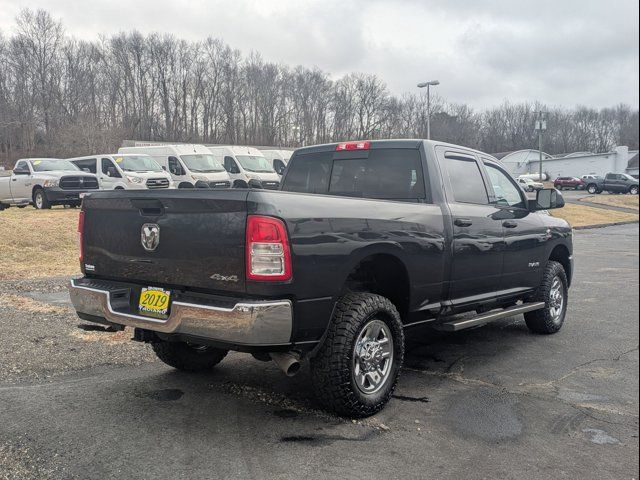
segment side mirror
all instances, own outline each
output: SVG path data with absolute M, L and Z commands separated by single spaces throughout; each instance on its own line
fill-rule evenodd
M 91 173 L 91 170 L 90 169 L 85 167 L 86 168 L 82 168 L 82 172 L 83 171 L 87 173 Z
M 167 170 L 166 166 L 162 166 L 161 168 L 165 171 Z
M 529 202 L 529 211 L 535 211 L 556 209 L 564 207 L 565 203 L 563 196 L 557 189 L 542 189 L 537 191 L 536 199 Z
M 116 168 L 111 166 L 107 168 L 107 175 L 110 177 L 117 177 L 119 176 L 117 171 Z
M 258 189 L 262 189 L 263 187 L 261 181 L 260 181 L 256 179 L 250 179 L 248 183 L 248 187 L 251 188 Z

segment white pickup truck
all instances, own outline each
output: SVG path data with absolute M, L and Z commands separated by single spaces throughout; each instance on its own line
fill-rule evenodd
M 54 205 L 60 205 L 79 206 L 84 193 L 98 190 L 99 186 L 97 176 L 84 172 L 67 160 L 48 158 L 32 158 L 18 160 L 11 174 L 7 176 L 0 176 L 0 210 L 12 206 L 22 207 L 32 204 L 38 209 L 47 209 Z

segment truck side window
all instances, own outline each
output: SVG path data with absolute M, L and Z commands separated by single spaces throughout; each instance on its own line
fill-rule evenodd
M 110 177 L 115 178 L 120 178 L 121 176 L 118 171 L 116 167 L 110 159 L 106 158 L 102 158 L 101 161 L 102 169 L 102 173 Z
M 453 191 L 455 202 L 477 204 L 485 205 L 489 203 L 486 187 L 479 167 L 475 160 L 476 159 L 447 156 L 443 162 L 448 174 Z
M 174 175 L 178 176 L 182 176 L 186 174 L 177 157 L 171 156 L 169 157 L 168 158 L 168 164 L 169 172 Z
M 14 168 L 14 173 L 16 173 L 29 174 L 30 172 L 28 165 L 26 161 L 18 161 Z
M 496 198 L 495 204 L 504 206 L 524 208 L 525 206 L 520 190 L 511 180 L 507 175 L 496 167 L 490 164 L 485 164 L 487 168 L 487 172 L 493 188 Z

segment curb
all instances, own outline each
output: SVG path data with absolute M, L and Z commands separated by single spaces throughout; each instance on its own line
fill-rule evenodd
M 613 226 L 628 225 L 633 224 L 637 224 L 640 222 L 637 220 L 633 221 L 629 221 L 610 223 L 590 225 L 583 226 L 573 227 L 574 230 L 584 230 L 602 228 Z

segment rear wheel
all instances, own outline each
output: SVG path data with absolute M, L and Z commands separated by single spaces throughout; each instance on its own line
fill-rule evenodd
M 314 389 L 318 398 L 325 406 L 341 415 L 352 417 L 365 417 L 375 414 L 384 407 L 393 393 L 403 361 L 404 353 L 404 333 L 399 313 L 393 304 L 385 297 L 368 293 L 352 293 L 343 297 L 338 303 L 326 337 L 316 356 L 311 359 L 311 372 Z
M 51 204 L 47 198 L 45 192 L 42 188 L 35 188 L 33 195 L 33 202 L 36 209 L 51 209 Z
M 563 325 L 566 314 L 568 302 L 568 280 L 563 266 L 559 262 L 549 261 L 545 270 L 542 283 L 539 288 L 533 301 L 545 303 L 545 308 L 527 313 L 524 315 L 527 326 L 532 332 L 542 334 L 551 334 L 559 331 Z
M 184 342 L 156 342 L 151 345 L 158 358 L 166 364 L 179 370 L 186 371 L 204 371 L 212 368 L 223 360 L 229 351 L 208 346 L 196 345 Z

